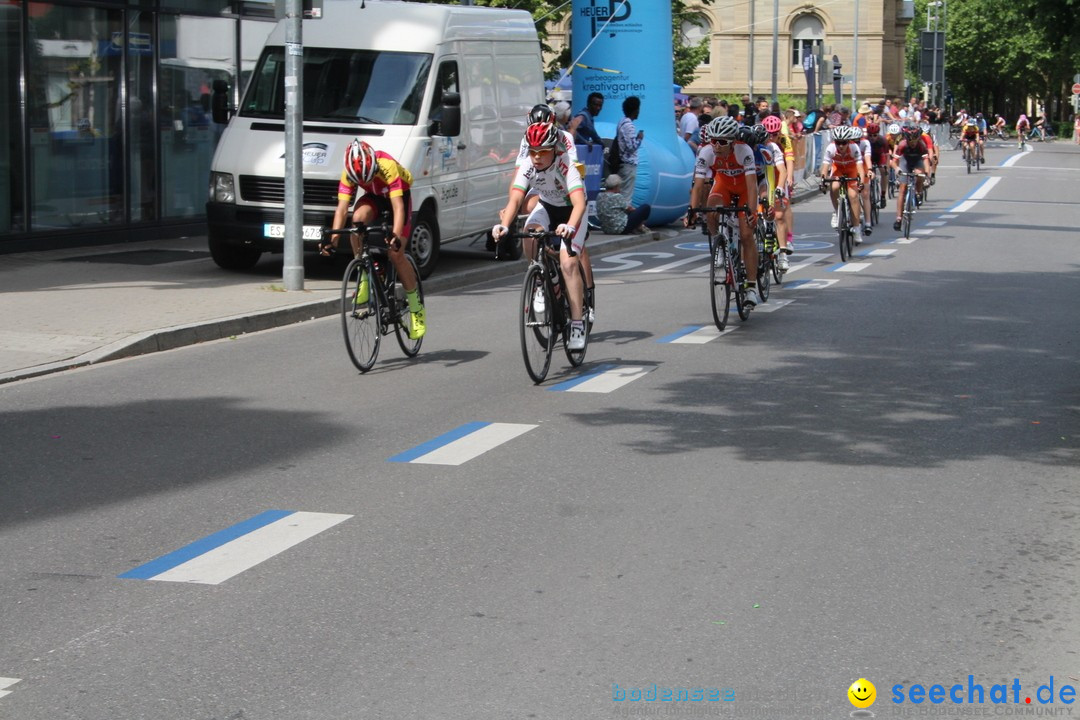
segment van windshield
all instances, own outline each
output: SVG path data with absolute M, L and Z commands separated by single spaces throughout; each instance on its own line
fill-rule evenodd
M 305 120 L 364 123 L 390 125 L 416 125 L 432 59 L 430 54 L 304 47 L 303 64 L 303 114 Z M 284 86 L 285 68 L 284 47 L 265 48 L 245 94 L 239 114 L 246 116 L 283 119 L 285 106 Z

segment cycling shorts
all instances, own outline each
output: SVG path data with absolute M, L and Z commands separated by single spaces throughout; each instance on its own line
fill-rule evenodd
M 536 225 L 543 227 L 550 231 L 554 231 L 560 224 L 567 224 L 573 211 L 572 205 L 562 206 L 551 205 L 541 200 L 525 220 L 525 227 Z M 580 224 L 575 230 L 574 234 L 570 240 L 564 239 L 559 243 L 559 247 L 565 249 L 571 257 L 576 256 L 583 249 L 587 236 L 587 230 L 583 232 Z
M 368 193 L 356 200 L 353 209 L 354 214 L 361 206 L 371 207 L 375 211 L 376 219 L 375 224 L 382 223 L 393 225 L 394 215 L 393 208 L 389 198 L 385 196 Z M 402 196 L 405 207 L 405 219 L 403 236 L 406 241 L 411 237 L 411 223 L 412 215 L 411 194 L 410 190 L 405 190 Z
M 900 173 L 914 172 L 923 170 L 923 158 L 921 157 L 910 159 L 904 155 L 899 158 L 898 168 Z
M 707 206 L 721 206 L 742 205 L 742 196 L 738 193 L 732 192 L 722 187 L 718 188 L 714 186 L 708 197 Z M 739 218 L 745 218 L 745 211 L 739 211 Z M 714 198 L 719 198 L 719 200 L 714 200 Z

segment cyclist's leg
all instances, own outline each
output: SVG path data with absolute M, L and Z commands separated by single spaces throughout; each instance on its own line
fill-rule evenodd
M 860 200 L 860 192 L 854 179 L 846 184 L 846 190 L 852 215 L 852 227 L 858 230 L 861 225 Z
M 758 253 L 753 229 L 744 213 L 740 212 L 738 216 L 739 221 L 740 249 L 740 254 L 744 263 L 747 280 L 751 287 L 755 285 L 757 279 Z
M 897 176 L 898 185 L 896 214 L 896 218 L 893 229 L 898 230 L 900 226 L 903 211 L 904 201 L 907 185 L 907 177 L 905 173 L 909 171 L 906 160 L 901 157 L 895 169 Z
M 565 288 L 567 292 L 571 310 L 571 321 L 579 322 L 583 319 L 584 281 L 582 274 L 578 272 L 579 264 L 577 258 L 570 254 L 567 245 L 573 241 L 564 240 L 560 248 L 559 257 Z
M 538 205 L 539 199 L 539 195 L 535 193 L 531 193 L 526 196 L 523 205 L 522 212 L 527 215 L 526 226 L 526 230 L 542 230 L 547 227 L 547 219 L 546 210 L 543 218 L 534 219 L 533 215 Z M 536 257 L 536 239 L 528 238 L 523 240 L 522 245 L 524 256 L 531 261 Z M 532 226 L 528 226 L 531 222 Z
M 373 198 L 368 196 L 358 199 L 355 206 L 352 217 L 354 225 L 359 224 L 369 225 L 374 223 L 378 216 L 378 210 Z M 351 246 L 355 257 L 359 257 L 363 251 L 363 237 L 357 234 L 352 234 L 350 237 Z

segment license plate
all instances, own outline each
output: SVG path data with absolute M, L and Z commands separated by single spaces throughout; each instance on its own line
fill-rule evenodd
M 285 228 L 284 224 L 268 223 L 264 223 L 264 236 L 270 238 L 285 238 Z M 321 226 L 308 226 L 304 225 L 302 229 L 302 236 L 303 240 L 311 240 L 313 241 L 322 239 L 322 231 Z

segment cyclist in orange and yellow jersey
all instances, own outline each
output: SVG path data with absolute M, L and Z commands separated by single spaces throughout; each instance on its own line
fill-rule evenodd
M 394 266 L 405 290 L 411 318 L 409 335 L 412 340 L 423 337 L 426 332 L 426 315 L 417 291 L 417 277 L 405 255 L 411 230 L 411 173 L 387 153 L 375 150 L 363 140 L 355 139 L 346 150 L 343 169 L 338 188 L 338 204 L 334 212 L 333 229 L 344 228 L 351 204 L 353 224 L 372 225 L 381 220 L 392 225 L 392 236 L 387 239 L 389 259 Z M 369 291 L 366 273 L 357 292 L 356 304 L 365 304 Z M 359 257 L 363 250 L 363 237 L 352 233 L 350 240 L 354 256 Z M 329 255 L 332 248 L 336 248 L 338 235 L 334 235 L 331 241 L 320 248 L 324 255 Z

